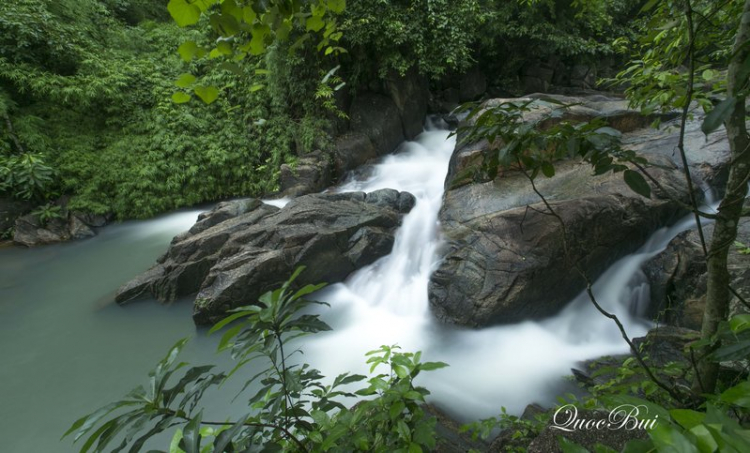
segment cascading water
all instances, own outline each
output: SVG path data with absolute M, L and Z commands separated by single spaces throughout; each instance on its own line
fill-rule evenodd
M 596 312 L 585 296 L 578 297 L 561 314 L 541 322 L 529 322 L 474 331 L 437 324 L 431 319 L 427 299 L 427 282 L 439 259 L 440 236 L 437 221 L 448 164 L 455 143 L 448 132 L 430 125 L 425 133 L 373 168 L 370 178 L 342 185 L 340 191 L 371 191 L 386 187 L 412 192 L 418 201 L 398 232 L 392 254 L 353 274 L 346 284 L 333 285 L 317 296 L 333 304 L 322 313 L 335 330 L 304 339 L 304 359 L 331 377 L 343 371 L 367 372 L 364 353 L 381 345 L 397 343 L 406 350 L 423 350 L 425 360 L 445 360 L 451 367 L 419 376 L 420 382 L 433 392 L 432 400 L 465 420 L 498 414 L 501 405 L 518 414 L 529 403 L 550 401 L 559 391 L 562 379 L 578 361 L 628 351 L 613 323 Z M 0 356 L 5 366 L 0 367 L 0 416 L 4 421 L 6 451 L 74 451 L 73 446 L 58 439 L 75 418 L 123 395 L 139 382 L 177 339 L 194 333 L 189 301 L 168 307 L 146 302 L 122 309 L 111 304 L 113 292 L 122 283 L 149 266 L 162 253 L 174 235 L 191 227 L 199 212 L 186 210 L 143 222 L 129 222 L 103 229 L 97 237 L 84 241 L 29 250 L 0 249 Z M 635 316 L 644 308 L 645 282 L 637 279 L 640 265 L 663 248 L 676 233 L 693 225 L 690 218 L 673 227 L 658 231 L 640 252 L 618 261 L 594 285 L 600 303 L 620 316 L 632 337 L 643 334 L 649 325 Z M 216 339 L 197 334 L 182 357 L 193 364 L 218 363 L 230 367 L 228 356 L 214 354 Z M 206 401 L 211 417 L 225 416 L 236 390 L 230 386 Z M 273 204 L 282 207 L 287 200 L 275 200 Z M 154 447 L 163 448 L 167 440 Z
M 439 262 L 438 250 L 440 243 L 438 217 L 449 160 L 455 144 L 447 131 L 428 124 L 427 130 L 413 142 L 409 142 L 374 168 L 369 179 L 344 184 L 338 191 L 371 191 L 388 188 L 411 192 L 418 199 L 415 208 L 405 217 L 396 237 L 392 253 L 351 276 L 346 283 L 334 285 L 318 295 L 317 299 L 328 301 L 332 308 L 320 311 L 334 330 L 305 340 L 305 359 L 330 377 L 349 370 L 367 373 L 364 353 L 385 344 L 397 344 L 407 351 L 422 350 L 426 360 L 448 362 L 451 367 L 421 376 L 421 384 L 433 391 L 432 400 L 461 419 L 475 419 L 499 414 L 502 406 L 518 414 L 530 402 L 550 402 L 564 384 L 563 378 L 577 362 L 606 355 L 629 352 L 615 324 L 596 311 L 584 292 L 558 315 L 540 322 L 528 322 L 479 330 L 469 330 L 438 324 L 429 316 L 427 288 L 430 275 Z M 640 251 L 615 263 L 593 286 L 600 305 L 619 317 L 631 337 L 643 336 L 650 324 L 640 318 L 648 300 L 648 285 L 640 270 L 642 264 L 664 248 L 674 235 L 692 226 L 687 218 L 673 227 L 659 230 Z

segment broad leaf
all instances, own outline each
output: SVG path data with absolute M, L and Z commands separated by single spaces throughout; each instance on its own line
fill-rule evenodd
M 624 171 L 624 175 L 623 175 L 625 183 L 636 193 L 646 198 L 651 198 L 651 189 L 649 185 L 643 176 L 638 172 L 629 169 Z
M 717 105 L 705 118 L 701 128 L 705 135 L 708 135 L 722 125 L 731 114 L 736 103 L 736 99 L 732 97 L 726 99 Z
M 191 85 L 196 81 L 196 77 L 194 75 L 187 73 L 185 73 L 180 75 L 178 79 L 175 81 L 175 85 L 181 88 L 187 88 Z
M 199 7 L 193 4 L 188 3 L 186 0 L 170 0 L 167 7 L 170 14 L 175 21 L 180 27 L 184 27 L 195 24 L 200 20 L 201 11 Z
M 203 100 L 206 104 L 210 104 L 214 102 L 218 97 L 219 93 L 217 88 L 213 86 L 206 87 L 198 87 L 194 89 L 195 94 Z

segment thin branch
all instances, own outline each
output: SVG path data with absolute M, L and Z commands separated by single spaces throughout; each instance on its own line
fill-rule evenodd
M 700 210 L 695 206 L 685 203 L 675 197 L 667 191 L 665 187 L 652 175 L 648 171 L 644 166 L 636 162 L 630 162 L 647 177 L 653 184 L 673 202 L 679 205 L 679 207 L 700 217 L 714 220 L 719 217 L 715 214 L 706 213 Z
M 242 424 L 249 427 L 268 428 L 278 430 L 282 432 L 292 441 L 297 445 L 300 450 L 305 452 L 308 451 L 304 444 L 298 439 L 286 428 L 282 426 L 272 424 L 251 422 L 246 421 Z M 191 419 L 181 412 L 178 412 L 168 408 L 163 408 L 158 411 L 164 414 L 177 417 L 187 421 L 191 421 Z M 200 421 L 202 425 L 221 426 L 230 426 L 235 423 L 229 422 Z
M 694 192 L 692 179 L 688 162 L 685 150 L 685 135 L 690 106 L 693 99 L 695 78 L 695 64 L 694 55 L 696 38 L 693 20 L 693 10 L 690 0 L 685 0 L 685 13 L 687 21 L 689 38 L 687 56 L 689 68 L 687 92 L 680 123 L 680 128 L 678 148 L 682 163 L 691 203 L 701 244 L 705 255 L 709 254 L 699 214 L 697 213 L 698 207 Z
M 684 394 L 680 393 L 676 389 L 665 384 L 659 379 L 655 375 L 650 368 L 645 362 L 640 352 L 630 338 L 618 317 L 604 309 L 598 302 L 593 292 L 593 283 L 585 272 L 576 261 L 572 264 L 586 283 L 586 292 L 589 298 L 595 307 L 601 314 L 615 322 L 623 338 L 630 348 L 635 358 L 646 373 L 651 381 L 668 393 L 672 398 L 679 402 L 684 402 Z M 521 167 L 523 173 L 530 182 L 533 190 L 545 206 L 548 211 L 561 225 L 563 237 L 563 248 L 568 261 L 572 261 L 572 256 L 568 247 L 567 230 L 564 220 L 560 216 L 552 207 L 544 196 L 537 188 L 533 178 L 529 175 L 525 168 Z

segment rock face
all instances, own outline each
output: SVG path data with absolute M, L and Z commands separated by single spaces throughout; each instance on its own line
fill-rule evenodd
M 693 229 L 679 234 L 670 242 L 665 250 L 646 263 L 644 270 L 650 285 L 651 302 L 649 315 L 671 325 L 700 330 L 705 303 L 705 297 L 707 286 L 707 273 L 705 257 L 697 230 Z M 744 253 L 745 247 L 731 246 L 728 261 L 732 287 L 746 300 L 750 295 L 747 288 L 747 283 L 750 279 L 750 258 Z M 737 241 L 750 246 L 750 219 L 742 218 L 738 228 Z M 745 310 L 735 296 L 731 304 L 731 310 L 734 314 Z M 710 225 L 703 228 L 705 236 L 709 241 L 714 228 Z
M 402 141 L 412 139 L 422 132 L 424 119 L 427 113 L 427 106 L 429 95 L 427 82 L 413 70 L 403 76 L 391 75 L 380 90 L 358 93 L 343 106 L 350 119 L 349 123 L 335 139 L 331 149 L 312 153 L 301 156 L 295 169 L 286 165 L 282 166 L 281 191 L 284 196 L 296 196 L 322 191 L 348 172 L 372 160 L 390 154 Z
M 105 216 L 87 215 L 67 211 L 63 209 L 61 217 L 51 219 L 45 223 L 32 213 L 17 219 L 15 223 L 15 232 L 13 240 L 16 244 L 31 247 L 63 242 L 73 239 L 83 239 L 97 235 L 93 228 L 104 226 L 109 222 L 109 218 Z
M 443 261 L 431 278 L 429 293 L 431 308 L 438 318 L 447 322 L 476 327 L 499 323 L 512 323 L 553 315 L 584 288 L 584 282 L 571 263 L 578 263 L 593 280 L 617 259 L 635 250 L 658 227 L 676 220 L 684 211 L 664 193 L 655 189 L 651 200 L 641 197 L 630 190 L 622 180 L 622 174 L 593 177 L 589 164 L 570 161 L 556 164 L 556 176 L 550 179 L 539 176 L 535 184 L 566 224 L 567 245 L 560 222 L 548 214 L 525 176 L 517 171 L 506 171 L 492 181 L 480 174 L 482 152 L 487 142 L 460 147 L 454 152 L 440 216 L 446 241 Z M 687 191 L 683 176 L 673 159 L 671 142 L 662 132 L 638 129 L 645 123 L 635 113 L 626 109 L 623 101 L 599 96 L 575 99 L 582 104 L 564 115 L 570 119 L 587 119 L 602 116 L 612 119 L 610 125 L 624 132 L 623 142 L 642 150 L 650 161 L 662 164 L 649 170 L 666 191 L 683 202 L 687 201 Z M 728 156 L 728 144 L 723 149 L 717 144 L 717 163 Z M 549 108 L 545 102 L 538 102 L 540 110 Z M 711 173 L 721 172 L 721 163 Z M 562 98 L 567 103 L 574 99 Z
M 401 217 L 416 202 L 411 194 L 385 189 L 367 195 L 361 192 L 338 194 L 318 194 L 299 197 L 280 210 L 253 199 L 224 203 L 202 217 L 190 231 L 174 239 L 168 251 L 153 268 L 119 289 L 116 299 L 120 304 L 149 294 L 165 302 L 197 293 L 193 318 L 197 324 L 210 324 L 220 319 L 230 309 L 255 302 L 261 294 L 281 285 L 297 266 L 306 264 L 307 270 L 298 278 L 298 283 L 339 282 L 355 270 L 371 263 L 390 252 Z
M 282 165 L 280 170 L 280 188 L 282 193 L 287 196 L 295 196 L 322 191 L 330 186 L 332 180 L 330 156 L 319 151 L 304 156 L 298 160 L 297 164 L 294 168 L 286 163 Z
M 29 210 L 31 207 L 29 203 L 7 198 L 0 198 L 0 235 L 1 235 L 8 230 L 13 227 L 17 218 Z

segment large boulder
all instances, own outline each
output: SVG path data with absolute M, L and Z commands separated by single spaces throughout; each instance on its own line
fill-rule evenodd
M 387 81 L 387 87 L 390 97 L 398 109 L 404 136 L 407 139 L 411 139 L 422 132 L 424 120 L 427 114 L 429 93 L 428 87 L 429 85 L 428 81 L 413 67 L 404 77 L 396 73 L 391 75 Z
M 77 240 L 88 238 L 96 235 L 95 228 L 102 227 L 110 221 L 110 216 L 104 216 L 71 212 L 61 206 L 60 213 L 56 216 L 44 221 L 37 215 L 33 213 L 17 218 L 15 224 L 14 243 L 28 247 L 32 247 L 68 241 L 72 239 Z
M 296 196 L 323 191 L 330 186 L 332 182 L 332 178 L 330 156 L 319 151 L 300 157 L 295 166 L 283 164 L 280 170 L 280 190 L 284 196 Z
M 355 270 L 373 262 L 391 251 L 395 232 L 402 216 L 414 203 L 412 194 L 385 189 L 374 193 L 315 194 L 296 198 L 281 210 L 254 200 L 242 200 L 222 204 L 206 215 L 188 232 L 175 238 L 168 251 L 153 268 L 120 288 L 115 299 L 120 303 L 151 295 L 165 302 L 197 293 L 193 318 L 197 324 L 210 324 L 222 318 L 229 309 L 256 302 L 261 294 L 281 285 L 299 264 L 309 268 L 298 278 L 298 283 L 340 282 Z
M 399 108 L 389 96 L 373 93 L 363 93 L 356 96 L 349 112 L 351 131 L 336 139 L 333 158 L 335 174 L 340 176 L 374 158 L 388 154 L 407 138 L 405 134 Z
M 706 260 L 700 238 L 696 228 L 684 232 L 675 237 L 664 250 L 644 265 L 644 272 L 649 282 L 651 301 L 649 308 L 649 316 L 674 326 L 701 330 L 707 286 L 707 273 Z M 750 296 L 748 285 L 750 281 L 750 259 L 747 247 L 750 243 L 750 219 L 742 218 L 738 226 L 737 244 L 730 247 L 728 259 L 728 267 L 731 285 L 743 299 L 747 300 Z M 747 311 L 738 298 L 733 296 L 730 307 L 733 314 Z M 713 225 L 704 226 L 704 235 L 709 242 L 713 232 Z
M 440 217 L 446 242 L 443 259 L 430 281 L 429 294 L 431 308 L 438 318 L 447 322 L 476 327 L 499 323 L 512 323 L 551 316 L 563 308 L 585 286 L 575 264 L 582 268 L 590 279 L 594 279 L 616 260 L 640 246 L 657 228 L 674 221 L 684 214 L 680 204 L 688 201 L 686 182 L 670 150 L 659 146 L 670 146 L 671 141 L 660 138 L 653 141 L 657 146 L 650 146 L 645 136 L 660 137 L 660 133 L 637 128 L 645 123 L 621 101 L 600 96 L 576 99 L 580 105 L 547 121 L 586 120 L 601 116 L 608 118 L 611 126 L 620 128 L 625 143 L 635 143 L 651 162 L 661 164 L 650 169 L 650 174 L 658 180 L 663 190 L 654 190 L 650 200 L 632 192 L 623 181 L 621 173 L 593 177 L 590 165 L 573 160 L 557 163 L 555 178 L 537 178 L 536 187 L 545 196 L 565 224 L 565 234 L 557 218 L 550 215 L 524 175 L 509 169 L 492 180 L 481 174 L 482 154 L 488 143 L 471 144 L 456 149 L 446 183 L 446 191 Z M 551 106 L 540 100 L 539 110 L 529 113 L 533 117 Z M 725 149 L 717 149 L 726 160 L 729 147 L 725 143 Z

